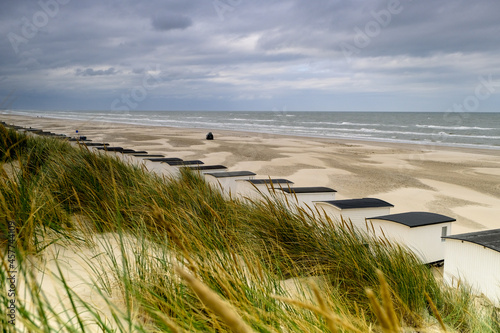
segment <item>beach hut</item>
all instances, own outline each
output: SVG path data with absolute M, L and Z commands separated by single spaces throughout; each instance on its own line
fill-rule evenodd
M 390 209 L 393 205 L 380 199 L 374 198 L 362 198 L 358 199 L 334 200 L 313 202 L 320 211 L 324 211 L 328 216 L 334 220 L 340 221 L 341 217 L 347 221 L 351 221 L 355 227 L 359 228 L 366 231 L 366 224 L 365 219 L 371 216 L 386 215 L 390 213 Z
M 459 283 L 467 283 L 477 295 L 483 294 L 493 302 L 496 306 L 500 306 L 500 229 L 488 230 L 448 236 L 445 239 L 444 280 L 449 284 L 455 286 Z
M 85 142 L 84 144 L 88 147 L 102 147 L 104 150 L 104 147 L 108 147 L 109 145 L 109 143 L 101 143 Z
M 315 201 L 326 201 L 335 200 L 335 195 L 337 191 L 328 187 L 290 187 L 286 187 L 278 188 L 277 190 L 282 192 L 286 197 L 289 202 L 295 202 L 299 204 L 304 204 L 312 208 Z
M 153 172 L 161 176 L 165 175 L 166 176 L 172 176 L 172 168 L 167 164 L 161 162 L 172 161 L 182 161 L 182 159 L 173 157 L 168 158 L 162 157 L 155 157 L 148 156 L 144 157 L 133 157 L 136 161 L 135 163 L 140 166 L 144 166 L 148 171 Z
M 206 181 L 210 184 L 217 188 L 221 189 L 226 194 L 236 194 L 237 188 L 237 180 L 249 180 L 254 178 L 256 174 L 250 171 L 231 171 L 229 172 L 208 172 L 204 174 Z
M 109 146 L 99 146 L 95 148 L 98 150 L 103 150 L 107 152 L 121 152 L 125 149 L 121 147 L 114 147 L 107 145 Z
M 156 163 L 169 162 L 177 161 L 178 162 L 183 161 L 182 159 L 174 157 L 166 157 L 162 156 L 160 157 L 146 156 L 144 159 L 148 161 Z
M 254 198 L 258 198 L 264 195 L 269 195 L 271 190 L 274 188 L 275 190 L 293 185 L 294 183 L 286 179 L 274 178 L 267 178 L 263 179 L 259 179 L 237 180 L 237 193 L 243 197 Z
M 202 161 L 198 160 L 179 160 L 181 161 L 173 160 L 170 160 L 166 161 L 160 162 L 165 168 L 165 172 L 168 176 L 175 177 L 179 176 L 180 174 L 180 168 L 189 166 L 196 167 L 200 166 L 204 164 Z
M 136 153 L 132 156 L 139 158 L 145 158 L 143 159 L 150 158 L 164 158 L 164 155 L 160 154 L 148 154 L 150 153 L 144 154 L 138 154 Z
M 452 225 L 455 219 L 444 215 L 427 212 L 405 212 L 405 213 L 385 215 L 367 218 L 368 231 L 373 232 L 375 236 L 385 238 L 399 243 L 408 247 L 420 258 L 426 263 L 439 263 L 444 260 L 445 244 L 442 238 L 450 234 Z
M 193 166 L 184 166 L 183 168 L 189 169 L 195 172 L 197 172 L 201 174 L 219 172 L 223 172 L 227 170 L 227 167 L 222 165 L 197 165 Z
M 179 161 L 173 160 L 169 160 L 171 161 L 164 161 L 160 163 L 165 163 L 169 165 L 170 166 L 174 167 L 193 166 L 197 166 L 202 165 L 205 163 L 199 160 L 183 160 Z
M 123 154 L 132 154 L 130 155 L 139 154 L 146 154 L 149 152 L 145 151 L 137 151 L 133 149 L 124 149 L 120 152 Z

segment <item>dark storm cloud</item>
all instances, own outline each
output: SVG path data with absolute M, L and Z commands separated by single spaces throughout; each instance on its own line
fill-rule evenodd
M 43 0 L 39 1 L 5 0 L 0 7 L 0 94 L 13 87 L 29 101 L 31 92 L 55 100 L 66 93 L 66 103 L 90 92 L 101 97 L 101 108 L 107 108 L 116 95 L 133 88 L 152 75 L 162 79 L 148 95 L 150 99 L 160 96 L 158 108 L 173 95 L 178 106 L 181 100 L 203 100 L 205 104 L 213 96 L 214 109 L 225 99 L 224 105 L 234 105 L 235 101 L 257 99 L 252 105 L 273 105 L 273 101 L 296 100 L 298 96 L 315 96 L 314 105 L 333 105 L 328 97 L 349 92 L 349 96 L 378 92 L 392 94 L 397 89 L 401 101 L 418 91 L 423 91 L 436 101 L 446 88 L 449 94 L 466 93 L 480 75 L 491 74 L 499 79 L 500 23 L 497 17 L 500 10 L 500 2 L 489 0 L 468 1 L 418 0 L 286 0 L 159 0 L 143 1 L 121 0 Z M 362 103 L 362 98 L 353 98 L 353 103 Z M 154 105 L 154 100 L 147 100 L 148 106 Z
M 192 20 L 188 17 L 184 16 L 165 15 L 161 16 L 154 16 L 151 22 L 154 29 L 160 31 L 165 31 L 179 29 L 185 29 L 192 25 Z

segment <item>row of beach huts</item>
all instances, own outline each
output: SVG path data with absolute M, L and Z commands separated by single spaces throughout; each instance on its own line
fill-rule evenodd
M 403 244 L 414 252 L 424 263 L 439 266 L 444 265 L 443 278 L 448 285 L 468 284 L 476 294 L 482 294 L 491 300 L 496 306 L 500 306 L 500 229 L 488 230 L 462 234 L 452 234 L 452 228 L 455 218 L 431 212 L 410 212 L 391 214 L 392 203 L 376 198 L 361 198 L 342 200 L 336 199 L 336 190 L 322 186 L 296 187 L 291 180 L 276 178 L 258 178 L 256 174 L 250 171 L 231 171 L 223 165 L 205 165 L 201 160 L 188 160 L 119 147 L 113 147 L 106 143 L 93 143 L 85 137 L 72 138 L 38 130 L 13 126 L 18 129 L 42 135 L 50 135 L 66 138 L 97 150 L 115 154 L 126 161 L 143 165 L 149 170 L 160 175 L 176 176 L 182 168 L 189 168 L 203 175 L 208 183 L 219 189 L 227 196 L 237 196 L 254 199 L 266 195 L 281 195 L 307 209 L 316 208 L 327 215 L 334 221 L 350 221 L 355 228 L 379 237 Z

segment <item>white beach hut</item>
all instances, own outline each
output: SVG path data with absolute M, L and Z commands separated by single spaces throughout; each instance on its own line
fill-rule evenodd
M 268 178 L 264 179 L 259 179 L 237 180 L 237 188 L 236 190 L 238 194 L 244 197 L 253 198 L 258 198 L 263 195 L 265 196 L 270 194 L 270 190 L 284 188 L 293 185 L 293 182 L 286 179 L 272 178 Z
M 365 219 L 371 216 L 386 215 L 390 213 L 390 209 L 393 205 L 380 199 L 374 198 L 361 198 L 359 199 L 335 200 L 314 202 L 315 206 L 321 211 L 322 210 L 331 218 L 334 220 L 340 221 L 342 217 L 346 222 L 350 220 L 355 227 L 366 231 L 366 224 Z
M 183 166 L 183 168 L 186 168 L 191 170 L 200 174 L 210 173 L 219 172 L 223 172 L 227 171 L 227 167 L 222 165 L 197 165 L 193 166 Z
M 179 176 L 180 172 L 180 168 L 189 166 L 192 167 L 198 167 L 204 164 L 202 161 L 198 160 L 183 160 L 177 161 L 174 160 L 170 161 L 165 161 L 161 162 L 165 167 L 166 173 L 172 177 L 176 177 Z
M 167 161 L 183 161 L 179 158 L 166 158 L 162 157 L 160 158 L 154 157 L 149 157 L 143 158 L 139 157 L 139 158 L 135 157 L 140 161 L 139 163 L 145 167 L 148 171 L 153 172 L 161 176 L 172 176 L 171 171 L 172 171 L 171 167 L 167 164 L 162 162 Z
M 328 187 L 283 187 L 278 189 L 280 191 L 286 196 L 288 201 L 291 202 L 297 203 L 300 205 L 304 204 L 312 208 L 314 207 L 314 201 L 326 201 L 335 200 L 335 195 L 337 191 Z
M 455 286 L 460 282 L 465 282 L 472 287 L 475 293 L 484 295 L 492 301 L 496 306 L 500 306 L 500 229 L 482 231 L 449 236 L 445 237 L 445 245 L 444 280 L 449 284 Z
M 237 188 L 237 180 L 246 180 L 253 179 L 256 174 L 250 171 L 230 171 L 228 172 L 208 172 L 204 174 L 206 181 L 210 184 L 219 189 L 222 189 L 223 193 L 227 194 L 236 194 Z
M 452 222 L 456 221 L 455 219 L 444 215 L 427 212 L 405 212 L 407 213 L 393 214 L 367 218 L 368 231 L 373 232 L 376 237 L 385 237 L 390 240 L 397 242 L 408 247 L 420 258 L 426 263 L 438 263 L 444 261 L 445 244 L 443 238 L 451 233 Z

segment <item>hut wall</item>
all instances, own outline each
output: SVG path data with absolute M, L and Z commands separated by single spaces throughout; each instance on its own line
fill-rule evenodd
M 384 220 L 373 219 L 369 221 L 373 224 L 373 228 L 376 236 L 381 237 L 384 235 L 390 240 L 392 240 L 404 245 L 411 249 L 418 257 L 426 263 L 430 263 L 442 260 L 444 260 L 445 245 L 441 238 L 442 232 L 442 227 L 447 227 L 448 233 L 446 234 L 450 234 L 451 226 L 451 222 L 442 223 L 411 228 L 405 225 L 395 222 Z
M 445 246 L 444 281 L 452 286 L 457 286 L 459 282 L 466 283 L 472 287 L 474 293 L 479 295 L 483 294 L 491 300 L 496 306 L 500 306 L 500 253 L 476 244 L 465 241 L 450 239 L 446 239 Z
M 350 220 L 355 227 L 364 231 L 366 231 L 366 224 L 365 220 L 367 217 L 376 216 L 386 215 L 390 214 L 390 207 L 381 207 L 361 208 L 357 208 L 341 210 L 336 207 L 329 204 L 321 203 L 316 203 L 316 205 L 320 211 L 324 209 L 325 213 L 334 221 L 341 221 L 341 215 L 346 222 Z

